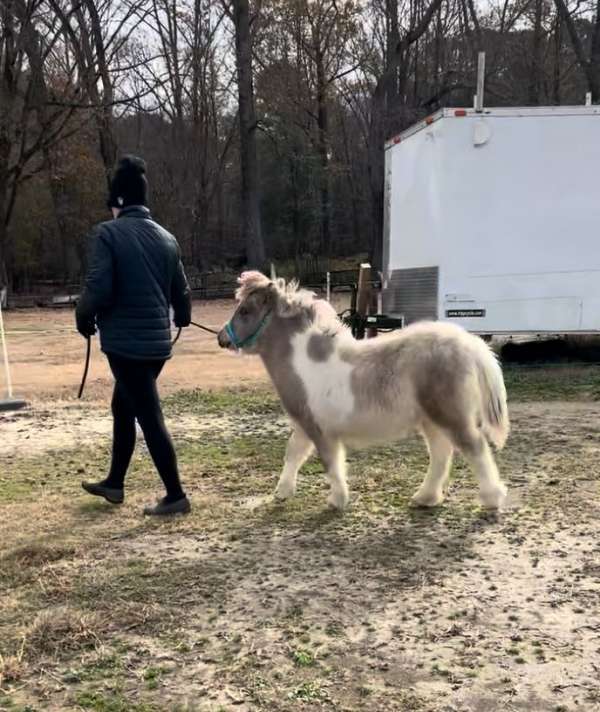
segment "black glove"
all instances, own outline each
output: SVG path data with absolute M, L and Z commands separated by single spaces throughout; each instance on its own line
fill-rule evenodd
M 91 337 L 96 334 L 96 327 L 94 318 L 84 317 L 77 315 L 76 322 L 77 329 L 80 334 L 85 338 Z
M 174 323 L 177 328 L 184 328 L 189 327 L 191 322 L 191 318 L 186 316 L 182 318 L 178 318 L 176 314 L 174 317 Z

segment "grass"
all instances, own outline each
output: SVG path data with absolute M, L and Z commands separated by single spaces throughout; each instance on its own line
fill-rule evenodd
M 61 544 L 44 542 L 38 540 L 16 547 L 0 557 L 0 579 L 10 580 L 14 583 L 23 582 L 36 575 L 47 566 L 73 556 L 75 552 L 74 547 Z
M 442 667 L 435 662 L 431 669 L 432 674 L 436 676 L 445 677 L 443 678 L 448 678 L 452 677 L 451 671 Z
M 118 693 L 110 693 L 106 694 L 98 691 L 82 691 L 77 694 L 74 699 L 77 705 L 86 710 L 92 710 L 95 712 L 162 712 L 159 706 L 152 704 L 141 702 L 135 702 Z
M 289 698 L 293 700 L 310 701 L 323 699 L 323 691 L 319 682 L 313 681 L 308 681 L 299 685 L 289 694 Z
M 37 615 L 26 634 L 26 654 L 29 659 L 37 660 L 41 656 L 48 656 L 56 658 L 66 656 L 85 649 L 95 648 L 100 642 L 100 620 L 91 612 L 85 613 L 67 606 L 61 606 L 42 611 Z
M 315 665 L 315 658 L 314 654 L 310 651 L 303 649 L 299 649 L 292 652 L 292 658 L 295 664 L 299 667 L 310 667 Z
M 7 685 L 17 683 L 25 676 L 27 669 L 24 661 L 25 653 L 25 638 L 23 638 L 20 646 L 14 655 L 4 656 L 0 654 L 0 691 Z
M 505 365 L 503 369 L 505 381 L 510 401 L 519 402 L 565 400 L 570 401 L 594 401 L 600 399 L 600 366 L 583 364 L 554 364 L 550 365 L 531 365 L 525 366 Z
M 564 400 L 575 401 L 587 401 L 600 399 L 600 365 L 581 363 L 562 363 L 517 365 L 508 363 L 503 365 L 504 376 L 510 401 L 518 402 Z M 196 390 L 178 392 L 165 400 L 166 411 L 171 414 L 190 413 L 236 416 L 277 415 L 281 414 L 282 410 L 276 395 L 272 390 L 265 387 L 245 388 L 238 389 L 227 389 L 220 391 L 208 391 Z
M 143 671 L 143 678 L 146 684 L 147 689 L 151 690 L 158 689 L 161 679 L 168 672 L 162 667 L 156 667 L 152 666 Z
M 192 412 L 207 415 L 253 416 L 262 415 L 276 415 L 281 413 L 281 409 L 278 399 L 272 391 L 265 388 L 245 388 L 227 389 L 216 391 L 208 391 L 199 389 L 183 391 L 174 394 L 165 399 L 164 403 L 167 413 L 172 415 L 187 412 Z
M 141 519 L 136 509 L 126 504 L 118 509 L 73 493 L 72 468 L 82 462 L 98 470 L 108 463 L 107 448 L 48 453 L 43 457 L 18 460 L 10 475 L 17 481 L 41 470 L 53 473 L 52 486 L 41 484 L 35 478 L 17 498 L 0 496 L 10 539 L 5 540 L 0 562 L 3 575 L 0 590 L 19 593 L 10 612 L 0 613 L 0 652 L 4 656 L 5 684 L 16 684 L 48 665 L 59 670 L 62 683 L 76 689 L 71 701 L 80 709 L 149 711 L 164 692 L 164 673 L 154 654 L 134 644 L 133 653 L 119 653 L 118 646 L 138 635 L 166 646 L 172 656 L 192 661 L 207 658 L 228 674 L 239 668 L 241 686 L 254 681 L 251 693 L 265 709 L 273 710 L 273 698 L 282 695 L 299 703 L 326 699 L 320 682 L 292 678 L 260 675 L 262 664 L 260 656 L 242 656 L 244 640 L 229 636 L 216 644 L 214 639 L 227 617 L 226 598 L 245 578 L 253 576 L 257 561 L 229 551 L 233 543 L 271 535 L 274 526 L 341 535 L 358 531 L 372 512 L 393 512 L 406 503 L 419 475 L 409 471 L 416 465 L 423 470 L 425 450 L 418 444 L 404 444 L 404 463 L 398 468 L 398 448 L 383 448 L 351 455 L 351 465 L 362 473 L 354 489 L 364 504 L 342 518 L 324 509 L 325 491 L 321 465 L 311 461 L 302 478 L 299 498 L 284 505 L 269 502 L 255 510 L 240 509 L 237 502 L 245 495 L 269 494 L 274 487 L 285 445 L 284 437 L 275 441 L 258 434 L 246 435 L 243 430 L 234 436 L 211 433 L 200 442 L 182 442 L 178 452 L 184 478 L 192 484 L 192 496 L 197 506 L 188 518 L 157 523 Z M 179 558 L 166 554 L 139 556 L 129 551 L 130 541 L 150 540 L 168 543 L 171 537 L 204 537 L 213 530 L 218 544 L 214 550 Z M 283 611 L 280 625 L 298 627 L 297 642 L 290 661 L 294 669 L 310 671 L 316 666 L 315 652 L 307 646 L 311 638 L 303 629 L 307 608 L 294 602 Z M 130 474 L 131 489 L 143 490 L 157 483 L 145 455 L 137 455 Z M 96 689 L 95 685 L 132 683 L 132 675 L 150 700 L 144 703 L 124 690 Z M 189 600 L 204 602 L 197 635 L 189 632 Z M 324 625 L 326 637 L 336 641 L 344 636 L 344 623 L 333 620 Z M 24 632 L 25 642 L 22 672 L 13 664 Z M 105 554 L 116 548 L 120 553 L 104 563 Z M 40 538 L 39 521 L 43 521 L 46 535 Z M 22 511 L 30 513 L 23 522 Z M 66 503 L 57 509 L 54 502 Z M 91 565 L 100 556 L 99 565 Z
M 481 537 L 515 547 L 532 547 L 541 560 L 551 555 L 544 529 L 565 521 L 593 526 L 574 485 L 578 477 L 591 477 L 594 453 L 561 444 L 556 461 L 544 460 L 552 450 L 551 435 L 517 430 L 499 461 L 503 472 L 529 477 L 522 506 L 499 517 L 482 512 L 474 501 L 476 484 L 460 458 L 453 469 L 450 503 L 432 511 L 409 510 L 408 501 L 426 470 L 426 449 L 418 440 L 349 454 L 353 505 L 344 516 L 328 511 L 322 465 L 314 459 L 302 470 L 297 498 L 283 504 L 271 500 L 285 447 L 285 432 L 270 431 L 282 412 L 270 391 L 248 389 L 240 392 L 180 393 L 168 399 L 168 415 L 214 413 L 233 419 L 225 430 L 208 430 L 196 439 L 178 439 L 179 463 L 195 507 L 189 517 L 157 522 L 139 517 L 140 506 L 159 485 L 146 453 L 139 451 L 131 467 L 126 504 L 117 508 L 88 498 L 79 492 L 77 470 L 104 471 L 110 456 L 105 445 L 0 461 L 0 708 L 20 710 L 52 701 L 55 709 L 107 712 L 173 712 L 193 698 L 201 710 L 233 709 L 240 698 L 260 712 L 281 712 L 305 708 L 360 709 L 437 710 L 434 699 L 408 689 L 404 674 L 451 687 L 459 679 L 436 661 L 437 640 L 428 640 L 425 623 L 442 636 L 457 619 L 444 645 L 462 645 L 461 630 L 473 631 L 479 624 L 462 597 L 449 595 L 439 587 L 461 576 L 470 587 L 470 577 L 487 563 L 481 552 Z M 508 368 L 510 399 L 566 397 L 555 370 L 513 378 Z M 598 371 L 585 369 L 576 374 L 582 393 L 592 394 Z M 515 682 L 524 672 L 526 643 L 508 651 L 514 663 Z M 391 652 L 377 648 L 378 622 L 392 627 Z M 486 579 L 479 596 L 502 596 L 502 576 Z M 503 622 L 527 626 L 527 610 L 519 610 L 518 622 L 508 608 Z M 487 653 L 473 634 L 468 643 L 483 661 Z M 487 678 L 484 672 L 467 676 L 469 686 Z M 380 663 L 389 659 L 396 665 L 388 671 Z M 542 658 L 538 646 L 530 658 Z M 402 654 L 392 646 L 403 642 Z

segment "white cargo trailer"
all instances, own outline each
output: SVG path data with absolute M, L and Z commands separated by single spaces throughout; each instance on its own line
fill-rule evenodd
M 383 267 L 383 309 L 388 315 L 403 316 L 406 323 L 428 318 L 457 322 L 475 333 L 491 334 L 600 332 L 600 106 L 573 107 L 491 108 L 478 112 L 474 109 L 443 109 L 386 143 Z

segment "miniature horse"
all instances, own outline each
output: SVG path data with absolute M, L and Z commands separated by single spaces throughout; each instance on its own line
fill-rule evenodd
M 238 308 L 218 336 L 220 346 L 260 355 L 294 427 L 287 446 L 283 470 L 276 489 L 276 497 L 284 499 L 295 495 L 297 472 L 315 448 L 325 466 L 331 489 L 327 503 L 341 511 L 348 503 L 345 444 L 359 446 L 377 442 L 395 441 L 419 431 L 427 442 L 430 458 L 429 470 L 412 500 L 415 505 L 430 507 L 441 504 L 455 449 L 460 450 L 472 467 L 478 479 L 480 500 L 484 507 L 500 509 L 506 497 L 506 488 L 501 480 L 488 442 L 502 449 L 510 430 L 502 369 L 487 344 L 456 325 L 438 322 L 421 322 L 395 333 L 368 340 L 356 341 L 328 303 L 282 279 L 270 279 L 258 272 L 244 272 L 239 279 Z

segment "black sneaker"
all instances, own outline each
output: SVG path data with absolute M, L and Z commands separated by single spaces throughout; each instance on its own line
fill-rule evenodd
M 101 483 L 83 482 L 81 484 L 84 490 L 90 494 L 101 497 L 113 504 L 121 504 L 124 500 L 124 490 L 122 489 L 111 488 L 106 486 Z
M 144 509 L 144 515 L 149 516 L 164 516 L 178 514 L 188 514 L 191 510 L 191 505 L 186 495 L 184 497 L 173 502 L 168 502 L 164 499 L 159 500 L 155 506 L 146 506 Z

